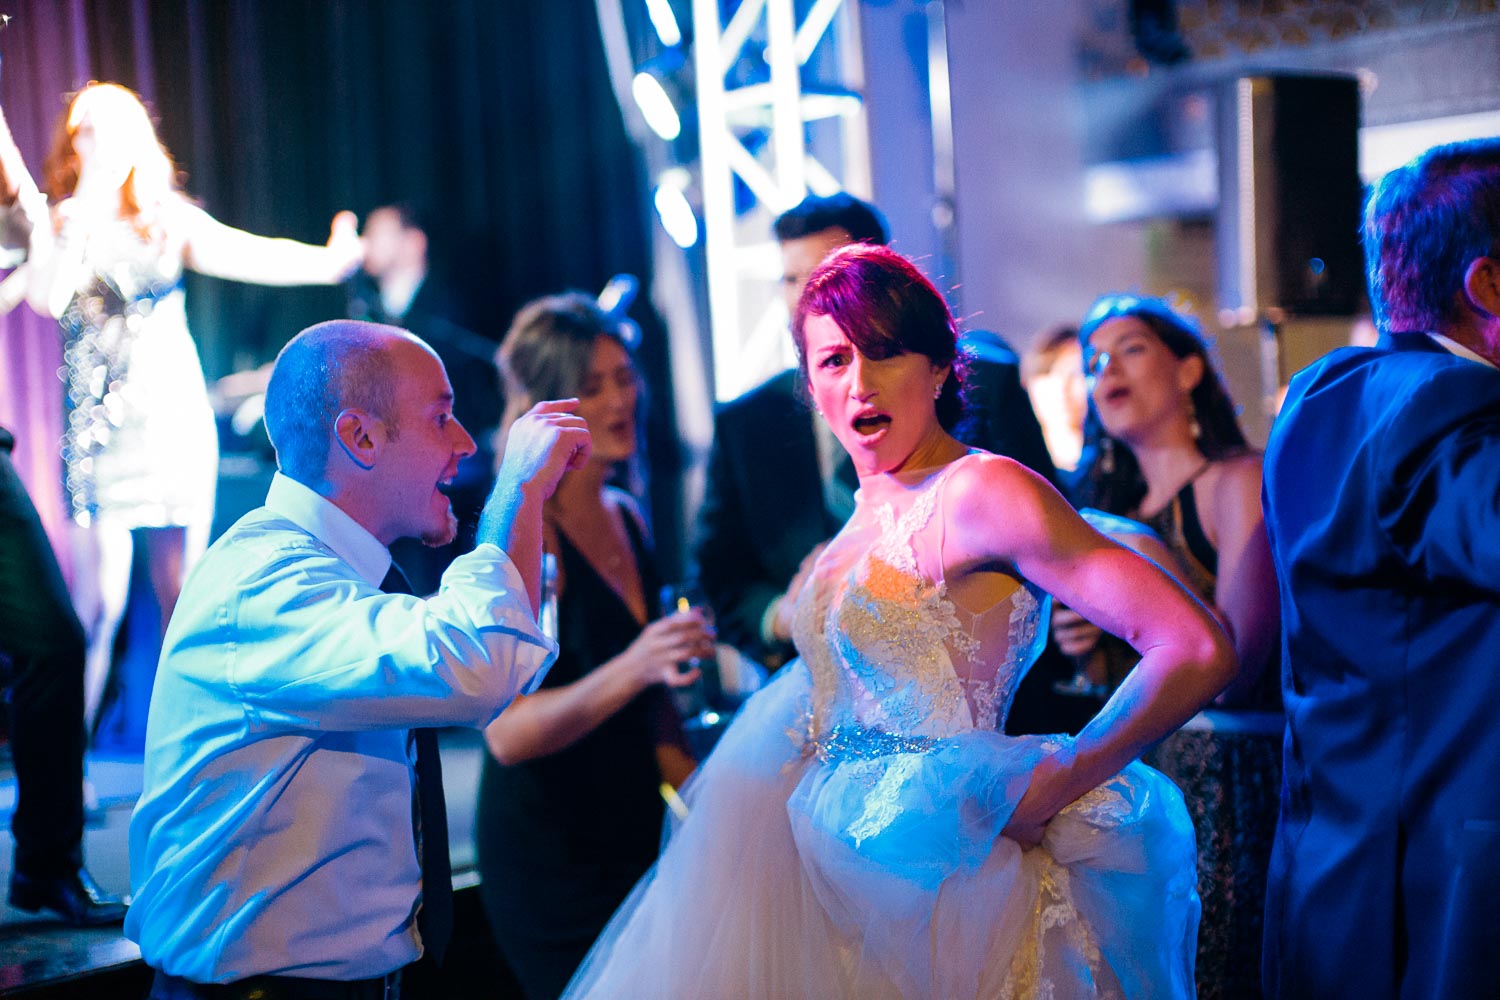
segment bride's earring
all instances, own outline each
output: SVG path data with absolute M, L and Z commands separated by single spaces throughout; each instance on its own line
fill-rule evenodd
M 936 385 L 933 394 L 934 401 L 940 398 L 942 394 L 943 384 Z

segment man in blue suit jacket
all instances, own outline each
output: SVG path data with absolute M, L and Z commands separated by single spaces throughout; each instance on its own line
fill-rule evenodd
M 1367 209 L 1363 240 L 1381 345 L 1339 350 L 1295 376 L 1266 454 L 1264 497 L 1284 620 L 1285 776 L 1266 913 L 1264 983 L 1269 997 L 1493 997 L 1500 974 L 1500 418 L 1500 139 L 1433 149 L 1382 180 Z

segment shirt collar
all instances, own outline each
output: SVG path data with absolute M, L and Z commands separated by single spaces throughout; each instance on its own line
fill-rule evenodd
M 403 322 L 425 280 L 425 269 L 419 274 L 413 278 L 405 276 L 381 283 L 379 292 L 384 315 L 391 318 L 392 322 Z
M 1452 354 L 1478 362 L 1492 368 L 1496 368 L 1496 365 L 1466 346 L 1446 336 L 1436 333 L 1429 333 L 1430 338 L 1446 349 Z
M 273 477 L 264 506 L 291 521 L 326 545 L 353 568 L 358 576 L 378 588 L 390 569 L 392 560 L 389 550 L 367 530 L 336 505 L 298 481 L 277 472 Z

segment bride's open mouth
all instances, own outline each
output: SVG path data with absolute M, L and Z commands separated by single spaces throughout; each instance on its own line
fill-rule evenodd
M 890 426 L 891 416 L 873 411 L 862 413 L 854 418 L 851 425 L 856 434 L 865 439 L 871 439 L 883 433 Z

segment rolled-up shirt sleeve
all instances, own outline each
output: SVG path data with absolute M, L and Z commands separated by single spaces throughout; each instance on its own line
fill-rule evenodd
M 245 709 L 251 729 L 304 728 L 352 731 L 400 727 L 489 724 L 517 695 L 536 689 L 556 656 L 556 645 L 536 626 L 519 572 L 500 548 L 486 544 L 453 562 L 438 593 L 429 599 L 385 593 L 350 575 L 347 564 L 314 543 L 290 550 L 227 590 L 220 616 L 227 633 L 218 648 L 228 653 L 223 678 Z M 175 660 L 191 670 L 192 657 Z
M 483 726 L 516 696 L 539 685 L 557 652 L 533 619 L 521 576 L 501 548 L 484 544 L 453 562 L 437 595 L 428 600 L 384 593 L 376 585 L 390 564 L 383 545 L 344 514 L 300 485 L 273 482 L 267 506 L 240 518 L 193 568 L 174 611 L 151 695 L 141 793 L 130 824 L 132 903 L 124 928 L 150 966 L 200 982 L 229 982 L 260 973 L 349 980 L 381 975 L 417 960 L 422 945 L 413 917 L 420 905 L 421 870 L 413 818 L 414 773 L 411 729 L 430 726 Z

